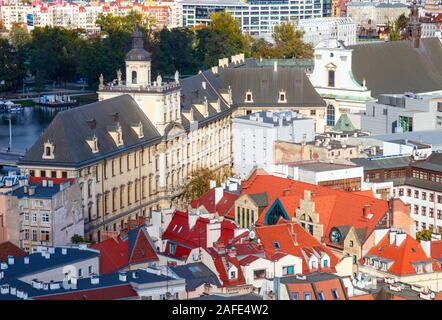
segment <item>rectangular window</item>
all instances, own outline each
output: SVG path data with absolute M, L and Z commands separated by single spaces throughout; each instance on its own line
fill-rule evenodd
M 50 240 L 49 235 L 49 231 L 47 230 L 42 230 L 40 234 L 40 241 L 48 241 Z
M 318 295 L 319 300 L 325 300 L 325 297 L 323 292 L 319 292 Z
M 292 296 L 293 300 L 299 300 L 299 296 L 298 292 L 294 292 L 293 294 L 292 292 Z
M 38 239 L 38 237 L 37 230 L 32 230 L 32 241 L 37 241 Z
M 304 295 L 304 300 L 311 300 L 312 296 L 311 293 L 307 292 L 305 292 Z
M 49 221 L 49 214 L 45 213 L 42 213 L 41 216 L 41 222 L 44 223 L 48 223 Z
M 334 298 L 335 299 L 339 299 L 339 294 L 337 290 L 338 289 L 332 289 L 332 294 Z

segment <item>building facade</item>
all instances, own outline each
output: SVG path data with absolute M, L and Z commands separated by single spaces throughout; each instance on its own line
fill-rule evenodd
M 284 22 L 294 22 L 302 19 L 319 18 L 323 16 L 324 4 L 324 0 L 280 0 L 271 2 L 259 0 L 246 1 L 238 0 L 224 0 L 220 1 L 206 0 L 180 0 L 179 3 L 182 9 L 183 23 L 184 27 L 210 23 L 210 14 L 214 12 L 227 11 L 240 21 L 242 31 L 252 35 L 263 35 L 272 33 L 275 25 L 278 25 Z
M 305 19 L 297 21 L 297 29 L 303 31 L 303 41 L 311 44 L 315 46 L 324 40 L 336 39 L 343 42 L 346 45 L 352 45 L 356 43 L 356 25 L 351 18 L 345 17 L 326 17 L 322 18 Z

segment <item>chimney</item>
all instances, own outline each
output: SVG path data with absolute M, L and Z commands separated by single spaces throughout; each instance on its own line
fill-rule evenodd
M 55 290 L 60 289 L 61 285 L 60 287 L 60 283 L 56 283 L 51 280 L 49 286 L 50 290 Z
M 67 248 L 62 248 L 61 251 L 62 255 L 66 255 L 67 253 Z
M 276 72 L 277 72 L 278 66 L 277 65 L 278 63 L 275 59 L 274 64 L 274 66 L 273 71 Z
M 77 279 L 75 278 L 71 278 L 71 289 L 77 289 Z
M 119 281 L 124 282 L 126 282 L 127 278 L 127 276 L 125 272 L 119 272 Z
M 198 215 L 194 213 L 190 213 L 189 211 L 188 215 L 188 219 L 189 229 L 192 229 L 196 224 L 197 218 L 198 220 Z
M 231 248 L 227 250 L 227 254 L 230 256 L 228 257 L 235 258 L 237 253 L 235 248 Z
M 223 188 L 221 187 L 216 187 L 215 190 L 215 204 L 216 206 L 223 197 Z
M 24 259 L 24 264 L 29 264 L 29 256 L 25 256 Z
M 24 194 L 28 194 L 29 192 L 29 188 L 26 184 L 23 189 Z
M 229 183 L 229 191 L 236 191 L 238 190 L 238 186 L 237 183 L 233 182 Z
M 8 264 L 6 262 L 2 262 L 1 264 L 0 262 L 0 270 L 6 270 L 8 268 Z
M 202 87 L 205 91 L 206 89 L 206 82 L 204 81 L 202 81 Z
M 14 263 L 14 257 L 11 255 L 9 255 L 8 258 L 8 263 L 9 265 L 13 265 Z
M 367 219 L 372 219 L 370 218 L 374 215 L 371 212 L 371 206 L 370 204 L 366 204 L 365 206 L 364 204 L 363 211 L 363 217 Z
M 51 189 L 54 185 L 54 181 L 52 180 L 48 180 L 48 187 L 51 187 Z
M 91 278 L 91 284 L 99 284 L 99 277 L 96 275 L 92 275 Z
M 35 186 L 31 186 L 31 188 L 30 186 L 28 192 L 30 196 L 34 195 L 35 193 Z
M 397 233 L 396 236 L 396 246 L 399 247 L 403 242 L 406 239 L 407 235 L 407 234 L 403 232 L 399 233 Z
M 43 180 L 42 181 L 42 187 L 47 187 L 47 185 L 48 181 L 45 179 Z
M 223 241 L 216 241 L 218 242 L 214 242 L 213 245 L 214 249 L 216 250 L 218 254 L 224 254 L 226 251 L 226 249 Z
M 0 287 L 0 289 L 1 287 L 0 292 L 2 295 L 9 294 L 9 286 L 8 284 L 4 284 Z
M 395 230 L 391 230 L 389 234 L 389 243 L 390 245 L 394 243 L 395 241 L 397 231 Z
M 428 257 L 430 258 L 431 256 L 431 241 L 425 240 L 420 240 L 420 243 L 423 249 L 427 256 Z
M 210 180 L 209 184 L 210 182 L 210 189 L 212 189 L 216 187 L 216 180 Z

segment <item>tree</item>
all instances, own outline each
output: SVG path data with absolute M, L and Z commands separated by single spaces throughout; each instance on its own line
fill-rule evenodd
M 416 233 L 416 238 L 418 241 L 423 240 L 425 240 L 430 241 L 432 238 L 432 230 L 425 229 Z
M 202 168 L 191 173 L 191 179 L 185 190 L 185 195 L 189 200 L 196 199 L 202 196 L 206 192 L 210 189 L 210 180 L 217 180 L 217 176 L 214 172 L 207 168 Z
M 84 238 L 81 236 L 77 234 L 74 234 L 71 238 L 71 242 L 72 244 L 76 244 L 85 243 L 86 242 Z
M 194 56 L 194 51 L 192 46 L 194 39 L 194 33 L 187 29 L 183 28 L 178 28 L 170 29 L 164 28 L 155 34 L 155 49 L 152 58 L 154 62 L 153 67 L 153 73 L 156 74 L 158 73 L 164 75 L 173 75 L 177 69 L 182 74 L 193 74 L 197 72 Z
M 229 57 L 236 54 L 241 53 L 249 54 L 249 38 L 242 34 L 239 21 L 233 17 L 230 13 L 223 11 L 211 14 L 211 23 L 207 27 L 201 28 L 196 30 L 196 60 L 202 62 L 204 67 L 209 67 L 217 64 L 219 58 Z
M 77 74 L 78 62 L 78 49 L 82 41 L 79 32 L 75 30 L 71 30 L 55 27 L 46 27 L 42 28 L 35 28 L 32 33 L 32 39 L 30 43 L 30 67 L 35 76 L 37 81 L 63 81 L 74 80 Z
M 20 62 L 17 55 L 17 52 L 13 46 L 5 39 L 0 38 L 0 66 L 1 64 L 0 73 L 0 80 L 1 82 L 0 87 L 0 91 L 7 91 L 12 90 L 17 88 L 22 78 L 21 71 Z
M 145 15 L 139 12 L 132 10 L 127 15 L 123 16 L 115 16 L 111 14 L 105 15 L 101 13 L 95 23 L 101 28 L 102 33 L 109 35 L 122 32 L 128 33 L 132 33 L 136 24 L 144 33 L 149 34 L 156 23 L 155 18 L 148 15 Z
M 313 58 L 313 47 L 311 44 L 307 44 L 302 41 L 303 32 L 294 29 L 296 28 L 291 24 L 286 22 L 275 26 L 272 36 L 275 42 L 274 51 L 275 49 L 274 57 L 281 58 Z
M 389 36 L 389 40 L 392 41 L 396 41 L 401 39 L 401 32 L 406 28 L 407 28 L 409 22 L 409 18 L 404 14 L 402 14 L 393 22 Z

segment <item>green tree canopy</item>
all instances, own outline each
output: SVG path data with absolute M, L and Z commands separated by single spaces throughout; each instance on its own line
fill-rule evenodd
M 210 189 L 210 180 L 216 180 L 217 178 L 216 174 L 208 168 L 202 168 L 191 173 L 191 179 L 189 183 L 186 187 L 185 194 L 186 198 L 190 200 L 199 198 L 206 192 Z
M 0 38 L 0 83 L 1 81 L 0 88 L 1 91 L 8 91 L 17 88 L 21 80 L 20 73 L 20 62 L 18 58 L 17 52 L 13 45 L 10 44 L 7 39 Z

